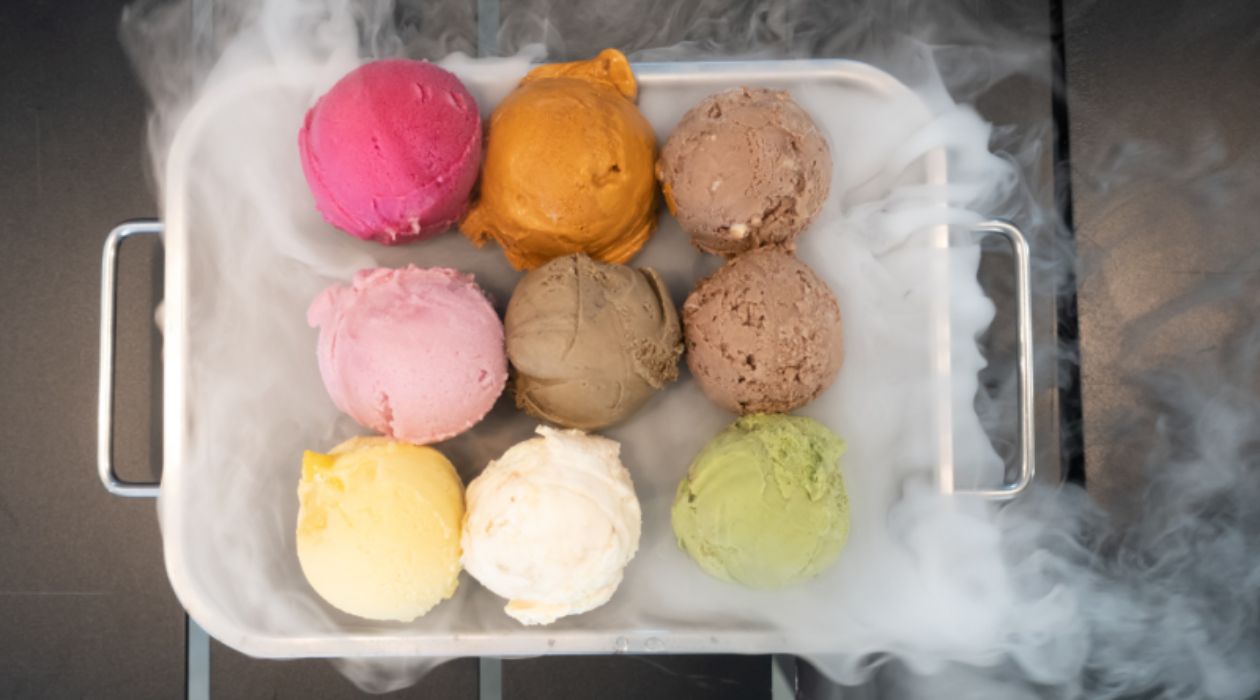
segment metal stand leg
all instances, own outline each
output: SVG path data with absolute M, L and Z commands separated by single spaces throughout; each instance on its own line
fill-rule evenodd
M 797 660 L 794 656 L 783 654 L 776 654 L 771 657 L 771 700 L 794 700 L 797 696 Z
M 497 658 L 479 658 L 479 700 L 502 700 L 502 660 Z
M 478 56 L 483 57 L 498 56 L 497 39 L 500 21 L 500 0 L 477 0 L 477 36 Z
M 191 700 L 210 700 L 210 639 L 206 632 L 194 621 L 186 616 L 186 699 Z

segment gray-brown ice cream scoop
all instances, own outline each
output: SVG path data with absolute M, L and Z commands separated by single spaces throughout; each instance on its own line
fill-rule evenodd
M 729 90 L 710 96 L 686 113 L 666 142 L 655 169 L 668 207 L 698 249 L 728 257 L 769 243 L 789 248 L 820 211 L 830 190 L 832 163 L 828 144 L 812 118 L 785 92 L 746 87 Z
M 530 414 L 563 427 L 593 430 L 621 422 L 643 406 L 657 391 L 677 378 L 683 338 L 679 318 L 662 278 L 652 269 L 600 263 L 580 253 L 555 259 L 527 273 L 518 284 L 510 300 L 505 317 L 506 350 L 513 369 L 516 406 Z
M 736 256 L 695 288 L 683 305 L 683 321 L 688 365 L 703 392 L 715 403 L 737 414 L 789 412 L 810 402 L 835 380 L 844 359 L 840 308 L 824 281 L 796 257 L 776 247 L 764 247 Z

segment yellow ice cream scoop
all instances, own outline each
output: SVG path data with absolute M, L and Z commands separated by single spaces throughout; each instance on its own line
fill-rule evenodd
M 451 463 L 438 450 L 379 437 L 360 437 L 345 441 L 327 454 L 305 452 L 298 492 L 300 504 L 296 534 L 298 558 L 305 576 L 317 593 L 336 608 L 360 617 L 378 620 L 412 621 L 455 593 L 461 568 L 461 525 L 464 514 L 464 487 Z
M 625 263 L 644 245 L 656 224 L 656 192 L 654 179 L 655 139 L 651 126 L 636 108 L 637 84 L 626 57 L 618 51 L 609 48 L 592 60 L 540 66 L 531 71 L 493 113 L 489 123 L 479 198 L 460 225 L 462 232 L 480 246 L 489 238 L 499 242 L 513 267 L 531 269 L 559 256 L 581 252 L 606 263 Z

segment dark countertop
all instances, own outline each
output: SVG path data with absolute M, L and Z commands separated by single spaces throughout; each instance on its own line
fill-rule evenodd
M 63 12 L 58 4 L 6 3 L 0 11 L 0 209 L 4 221 L 0 242 L 3 343 L 0 365 L 0 465 L 0 697 L 174 697 L 184 686 L 184 616 L 165 579 L 156 514 L 152 501 L 124 501 L 107 495 L 94 475 L 100 242 L 110 226 L 124 219 L 153 212 L 153 200 L 139 158 L 145 103 L 114 36 L 120 4 L 101 1 Z M 119 424 L 119 459 L 131 465 L 147 464 L 149 387 L 152 370 L 146 308 L 153 303 L 144 255 L 130 256 L 121 292 L 127 319 L 118 351 L 130 360 L 119 370 L 120 408 L 141 407 L 141 416 L 125 409 Z M 126 470 L 134 478 L 143 478 L 145 467 Z
M 184 688 L 184 616 L 166 581 L 154 504 L 109 497 L 95 478 L 96 355 L 100 245 L 110 225 L 156 212 L 142 157 L 144 101 L 116 37 L 121 1 L 81 3 L 71 13 L 60 4 L 20 0 L 0 7 L 0 245 L 3 342 L 0 351 L 0 654 L 0 697 L 179 697 Z M 1232 196 L 1213 220 L 1196 215 L 1215 191 L 1249 191 L 1260 202 L 1260 184 L 1233 165 L 1260 152 L 1252 127 L 1260 104 L 1259 5 L 1230 0 L 1193 14 L 1194 3 L 1147 5 L 1135 14 L 1132 3 L 1066 2 L 1066 47 L 1081 274 L 1080 309 L 1086 462 L 1092 491 L 1119 510 L 1134 471 L 1133 440 L 1148 418 L 1130 411 L 1138 395 L 1128 379 L 1135 360 L 1152 364 L 1201 352 L 1232 332 L 1238 316 L 1217 297 L 1171 312 L 1161 303 L 1209 277 L 1237 278 L 1249 269 L 1232 259 L 1243 200 Z M 769 697 L 769 672 L 765 657 L 600 657 L 507 661 L 503 672 L 506 698 L 551 697 L 562 686 L 576 699 L 613 686 L 625 697 Z M 156 470 L 152 424 L 159 348 L 152 329 L 158 250 L 149 243 L 129 244 L 120 274 L 116 458 L 124 477 L 151 478 Z M 272 662 L 252 660 L 216 644 L 211 657 L 215 697 L 354 697 L 358 694 L 324 661 Z M 1049 111 L 1047 84 L 1034 81 L 1000 85 L 980 103 L 985 116 L 1010 124 L 1045 121 Z M 477 694 L 477 665 L 464 659 L 446 665 L 400 696 L 472 698 Z M 450 32 L 466 49 L 476 43 L 474 1 Z M 1046 4 L 1032 1 L 1004 22 L 1028 28 Z M 811 17 L 809 1 L 774 3 L 788 17 Z M 501 15 L 513 23 L 546 1 L 519 4 Z M 1221 172 L 1217 190 L 1185 187 Z M 829 5 L 836 22 L 857 11 L 849 5 Z M 1124 157 L 1135 135 L 1146 148 L 1135 158 Z
M 1152 370 L 1192 366 L 1213 358 L 1241 331 L 1254 326 L 1256 258 L 1253 225 L 1260 189 L 1260 133 L 1254 128 L 1260 111 L 1260 4 L 1245 1 L 1149 3 L 1136 13 L 1130 3 L 1068 2 L 1067 69 L 1077 238 L 1080 255 L 1079 295 L 1085 449 L 1091 494 L 1124 518 L 1141 502 L 1134 495 L 1157 415 L 1145 389 Z

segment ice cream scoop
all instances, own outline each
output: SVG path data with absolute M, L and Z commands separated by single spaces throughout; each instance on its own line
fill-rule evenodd
M 359 271 L 350 286 L 334 285 L 315 298 L 308 311 L 308 323 L 320 329 L 317 351 L 322 380 L 336 406 L 368 429 L 401 440 L 425 445 L 452 437 L 473 426 L 491 409 L 506 384 L 507 368 L 502 325 L 487 297 L 471 276 L 452 269 L 407 267 L 399 269 L 378 268 Z
M 787 412 L 809 403 L 834 381 L 843 362 L 843 339 L 839 306 L 827 285 L 807 266 L 793 255 L 769 246 L 736 256 L 696 286 L 683 305 L 683 321 L 688 366 L 704 393 L 719 406 L 736 413 Z
M 606 603 L 620 584 L 624 570 L 639 546 L 642 513 L 628 472 L 619 459 L 620 444 L 606 438 L 539 426 L 538 436 L 514 445 L 484 470 L 469 486 L 463 537 L 463 564 L 469 573 L 493 593 L 509 600 L 504 612 L 527 625 L 549 624 L 561 617 L 589 611 Z
M 358 238 L 392 244 L 428 237 L 449 229 L 463 215 L 479 169 L 482 141 L 481 122 L 476 100 L 453 74 L 428 62 L 396 59 L 368 62 L 341 78 L 308 112 L 298 138 L 303 170 L 319 211 L 332 224 Z
M 326 455 L 307 451 L 303 458 L 296 539 L 298 560 L 309 583 L 322 598 L 344 612 L 370 619 L 410 622 L 456 592 L 460 570 L 460 531 L 464 510 L 464 488 L 452 464 L 437 450 L 378 437 L 360 437 L 343 442 Z
M 823 425 L 809 418 L 782 415 L 758 414 L 743 417 L 717 435 L 696 457 L 677 490 L 670 518 L 679 545 L 708 573 L 720 579 L 759 589 L 780 588 L 813 578 L 835 562 L 849 535 L 849 506 L 838 461 L 844 450 L 844 442 Z
M 508 358 L 516 372 L 514 380 L 516 404 L 526 412 L 565 427 L 591 430 L 617 423 L 637 411 L 660 389 L 678 377 L 677 362 L 683 350 L 678 316 L 663 280 L 652 268 L 637 269 L 593 261 L 582 253 L 557 258 L 523 276 L 514 292 L 504 317 Z
M 686 113 L 662 149 L 656 169 L 668 207 L 699 250 L 728 256 L 766 244 L 789 246 L 818 213 L 829 193 L 832 165 L 828 144 L 812 119 L 786 92 L 746 87 L 725 91 L 708 97 Z
M 539 66 L 528 73 L 519 86 L 498 105 L 490 120 L 479 197 L 460 228 L 478 246 L 491 239 L 499 243 L 513 267 L 531 269 L 559 256 L 581 251 L 602 262 L 625 263 L 644 245 L 656 224 L 656 204 L 654 176 L 655 138 L 651 126 L 635 107 L 637 84 L 625 56 L 610 48 L 589 61 Z

